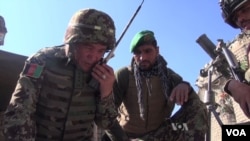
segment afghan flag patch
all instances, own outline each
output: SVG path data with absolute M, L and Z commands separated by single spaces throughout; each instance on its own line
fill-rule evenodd
M 44 66 L 38 65 L 39 64 L 34 64 L 30 63 L 32 64 L 26 64 L 26 65 L 23 72 L 24 75 L 29 76 L 35 78 L 39 78 L 43 70 Z

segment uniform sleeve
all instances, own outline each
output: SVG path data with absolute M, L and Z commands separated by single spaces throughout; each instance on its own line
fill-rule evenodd
M 170 68 L 166 69 L 168 70 L 167 73 L 168 73 L 167 76 L 171 79 L 172 87 L 173 88 L 183 81 L 182 77 L 171 69 Z
M 38 77 L 39 77 L 42 71 L 38 64 L 32 63 L 31 62 L 29 58 L 27 61 L 26 59 L 25 65 L 21 74 L 17 82 L 16 87 L 13 93 L 9 104 L 5 112 L 4 117 L 4 133 L 6 140 L 13 141 L 31 141 L 35 140 L 36 128 L 35 114 L 36 110 L 36 105 L 38 97 L 38 90 L 37 85 L 39 81 Z
M 114 123 L 118 114 L 117 113 L 116 109 L 114 104 L 113 93 L 112 94 L 100 100 L 97 104 L 97 111 L 95 121 L 98 127 L 100 127 L 104 129 L 106 129 L 112 126 Z
M 28 141 L 35 140 L 35 135 L 36 129 L 34 115 L 36 107 L 36 101 L 37 99 L 35 95 L 36 91 L 31 81 L 28 77 L 24 77 L 22 76 L 18 81 L 17 85 L 13 94 L 12 95 L 11 100 L 6 110 L 4 120 L 4 133 L 7 140 L 14 141 Z
M 123 98 L 126 93 L 127 88 L 128 90 L 129 76 L 129 71 L 127 67 L 125 67 L 115 72 L 116 81 L 115 81 L 113 89 L 114 95 L 114 99 L 116 108 L 118 108 L 122 102 Z M 115 120 L 112 126 L 111 126 L 105 131 L 109 138 L 113 141 L 128 141 L 129 139 L 127 135 L 120 125 L 116 118 Z

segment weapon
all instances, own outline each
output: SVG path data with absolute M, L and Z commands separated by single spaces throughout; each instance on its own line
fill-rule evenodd
M 207 91 L 205 92 L 204 101 L 204 102 L 207 106 L 208 113 L 208 117 L 209 123 L 208 121 L 209 127 L 209 129 L 206 134 L 206 141 L 210 141 L 211 139 L 211 119 L 213 113 L 214 115 L 214 116 L 221 128 L 223 124 L 223 123 L 219 116 L 219 114 L 216 110 L 217 106 L 219 105 L 215 103 L 214 91 L 213 93 L 211 85 L 212 77 L 212 71 L 213 67 L 211 67 L 208 71 L 208 80 Z
M 240 76 L 241 72 L 241 68 L 239 67 L 239 63 L 237 61 L 235 57 L 232 53 L 226 46 L 226 45 L 222 39 L 218 39 L 218 45 L 219 43 L 218 50 L 222 51 L 220 50 L 222 50 L 225 57 L 229 66 L 230 71 L 235 80 L 240 80 L 238 81 L 243 82 L 244 79 L 243 78 L 241 74 Z
M 232 76 L 238 79 L 239 74 L 238 70 L 237 72 L 235 71 L 239 68 L 236 64 L 235 57 L 232 53 L 226 46 L 227 45 L 221 43 L 225 43 L 220 39 L 217 41 L 219 41 L 219 45 L 222 45 L 218 47 L 216 47 L 213 43 L 206 35 L 207 34 L 202 34 L 196 41 L 206 52 L 213 60 L 210 65 L 205 68 L 200 70 L 200 74 L 202 77 L 206 77 L 208 73 L 208 70 L 212 67 L 216 68 L 218 72 L 220 72 L 224 77 L 228 78 Z M 231 71 L 233 70 L 234 72 Z
M 201 69 L 200 74 L 203 78 L 204 77 L 208 76 L 208 82 L 207 89 L 204 96 L 204 103 L 207 105 L 209 125 L 209 129 L 206 134 L 206 141 L 210 141 L 211 139 L 211 117 L 213 113 L 220 127 L 224 124 L 223 123 L 220 118 L 218 112 L 216 112 L 217 105 L 215 102 L 214 91 L 213 93 L 211 85 L 212 79 L 212 73 L 215 68 L 223 74 L 222 72 L 226 72 L 226 74 L 229 74 L 227 69 L 228 67 L 227 66 L 221 67 L 221 65 L 226 64 L 225 61 L 224 57 L 221 53 L 216 50 L 216 46 L 213 43 L 206 35 L 207 34 L 202 34 L 196 41 L 206 52 L 213 60 L 210 65 L 203 69 Z M 219 75 L 218 79 L 220 77 Z
M 123 31 L 121 35 L 117 41 L 114 48 L 108 53 L 108 55 L 99 63 L 107 63 L 110 59 L 114 57 L 114 52 L 121 40 L 125 34 L 127 30 L 138 13 L 141 8 L 141 7 L 144 2 L 144 0 L 142 0 L 141 4 L 140 4 L 132 17 Z M 98 88 L 99 83 L 94 79 L 91 79 L 89 83 L 89 85 L 93 87 L 94 88 Z
M 213 60 L 216 58 L 217 54 L 215 54 L 215 51 L 216 47 L 212 41 L 205 35 L 207 34 L 202 34 L 196 41 L 205 51 Z
M 212 91 L 211 84 L 212 69 L 215 68 L 221 73 L 221 76 L 230 77 L 234 77 L 233 78 L 242 82 L 243 80 L 241 69 L 239 66 L 239 62 L 237 62 L 236 58 L 229 48 L 228 48 L 230 44 L 225 44 L 223 40 L 221 39 L 217 39 L 218 43 L 217 48 L 209 39 L 204 33 L 203 35 L 202 35 L 198 38 L 196 42 L 199 43 L 206 52 L 213 60 L 209 66 L 204 69 L 202 69 L 200 73 L 202 77 L 208 76 L 208 87 L 204 97 L 204 102 L 207 106 L 208 111 L 209 123 L 209 129 L 206 134 L 206 141 L 210 141 L 211 131 L 211 113 L 213 113 L 219 125 L 222 126 L 223 124 L 220 118 L 219 117 L 219 113 L 216 112 L 217 104 L 215 103 L 214 92 Z

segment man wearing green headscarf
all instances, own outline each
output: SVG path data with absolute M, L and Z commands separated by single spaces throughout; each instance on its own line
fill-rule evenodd
M 206 107 L 195 92 L 188 82 L 184 81 L 181 76 L 180 76 L 171 69 L 167 67 L 167 63 L 164 58 L 160 55 L 157 41 L 153 32 L 148 30 L 144 30 L 136 34 L 132 40 L 130 48 L 130 52 L 134 54 L 130 66 L 121 68 L 115 73 L 116 79 L 114 89 L 115 103 L 119 112 L 118 121 L 119 125 L 126 133 L 131 140 L 156 141 L 203 141 L 208 128 L 207 114 Z M 171 117 L 175 104 L 181 105 L 181 108 Z M 113 135 L 116 131 L 110 129 L 107 133 L 108 136 L 114 140 L 116 140 Z

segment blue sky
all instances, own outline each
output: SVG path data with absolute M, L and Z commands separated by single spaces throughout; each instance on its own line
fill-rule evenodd
M 229 25 L 225 24 L 221 16 L 218 0 L 194 0 L 190 1 L 186 0 L 181 1 L 173 0 L 144 0 L 142 7 L 121 41 L 115 52 L 115 57 L 111 59 L 108 63 L 116 70 L 122 67 L 130 64 L 132 55 L 129 51 L 130 42 L 135 34 L 139 31 L 147 29 L 154 31 L 160 50 L 161 55 L 164 56 L 168 63 L 168 66 L 181 75 L 185 80 L 190 82 L 196 90 L 195 82 L 199 74 L 200 69 L 211 59 L 199 45 L 195 41 L 201 34 L 205 34 L 216 44 L 218 39 L 224 39 L 224 41 L 229 41 L 233 39 L 240 30 L 231 28 Z M 93 8 L 104 11 L 110 15 L 115 22 L 116 28 L 116 38 L 118 39 L 131 18 L 143 0 L 64 0 L 0 0 L 0 14 L 4 17 L 8 32 L 5 38 L 5 44 L 0 49 L 6 51 L 23 55 L 28 56 L 36 52 L 42 48 L 62 44 L 65 31 L 68 23 L 72 15 L 78 10 L 86 8 Z

